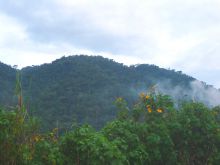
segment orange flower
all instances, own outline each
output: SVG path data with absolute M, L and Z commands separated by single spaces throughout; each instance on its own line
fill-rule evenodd
M 147 94 L 145 98 L 148 99 L 151 97 L 148 95 Z
M 159 108 L 158 110 L 157 108 L 157 111 L 158 113 L 162 113 L 163 111 L 163 110 Z
M 152 111 L 152 110 L 150 105 L 147 105 L 146 107 L 149 113 L 153 112 Z

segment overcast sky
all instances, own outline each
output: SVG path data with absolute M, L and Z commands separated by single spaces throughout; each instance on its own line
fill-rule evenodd
M 7 64 L 14 65 L 19 65 L 19 68 L 30 65 L 37 65 L 52 61 L 63 56 L 78 54 L 99 55 L 110 58 L 128 65 L 133 64 L 142 63 L 155 64 L 161 67 L 180 70 L 198 79 L 206 82 L 220 88 L 220 0 L 0 0 L 0 61 Z

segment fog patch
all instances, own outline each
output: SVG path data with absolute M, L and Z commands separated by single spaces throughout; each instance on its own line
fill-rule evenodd
M 203 82 L 197 80 L 190 82 L 189 86 L 188 87 L 179 85 L 175 86 L 172 86 L 172 84 L 170 80 L 165 80 L 167 81 L 164 81 L 157 83 L 155 88 L 156 90 L 156 92 L 169 95 L 176 101 L 184 100 L 188 101 L 190 100 L 196 102 L 201 102 L 211 107 L 220 105 L 220 90 L 217 89 L 212 86 L 208 85 L 207 85 Z
M 220 91 L 217 89 L 211 86 L 209 86 L 204 83 L 197 80 L 198 81 L 195 81 L 191 82 L 191 87 L 192 91 L 191 92 L 194 100 L 197 101 L 197 100 L 201 101 L 206 104 L 210 106 L 215 106 L 220 105 Z

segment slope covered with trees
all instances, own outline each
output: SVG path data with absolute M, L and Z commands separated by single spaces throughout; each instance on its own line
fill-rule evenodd
M 107 121 L 112 120 L 117 113 L 117 110 L 113 104 L 114 100 L 118 97 L 123 97 L 131 104 L 136 101 L 138 94 L 140 90 L 145 90 L 160 81 L 170 80 L 173 86 L 177 85 L 181 85 L 185 88 L 189 87 L 189 82 L 194 79 L 187 76 L 173 71 L 162 69 L 156 66 L 150 65 L 140 65 L 128 67 L 105 58 L 99 56 L 95 57 L 85 56 L 73 56 L 69 57 L 64 57 L 53 62 L 52 63 L 39 66 L 25 68 L 20 71 L 22 72 L 24 93 L 29 100 L 32 109 L 37 111 L 33 113 L 43 118 L 43 122 L 48 122 L 47 126 L 53 123 L 53 126 L 58 125 L 64 128 L 70 127 L 70 123 L 74 120 L 78 120 L 79 123 L 90 123 L 97 128 L 99 128 Z
M 6 106 L 0 108 L 0 164 L 9 165 L 19 165 L 52 164 L 56 165 L 71 164 L 81 165 L 88 164 L 96 165 L 107 164 L 111 165 L 130 164 L 143 164 L 192 165 L 216 165 L 220 162 L 220 106 L 212 107 L 193 101 L 183 100 L 176 102 L 169 96 L 158 93 L 153 85 L 159 82 L 169 82 L 171 86 L 191 90 L 191 83 L 194 79 L 181 73 L 163 69 L 150 65 L 125 66 L 101 57 L 73 56 L 75 57 L 64 57 L 49 64 L 38 66 L 28 67 L 21 70 L 17 70 L 1 63 L 1 103 Z M 150 88 L 146 94 L 138 92 Z M 41 126 L 38 116 L 44 122 Z
M 13 99 L 14 91 L 16 75 L 16 70 L 9 66 L 0 62 L 0 105 L 6 105 L 8 106 L 13 104 Z
M 44 128 L 50 128 L 57 126 L 64 129 L 68 129 L 71 127 L 71 123 L 76 120 L 80 123 L 90 123 L 96 128 L 100 128 L 108 121 L 112 120 L 116 115 L 118 111 L 114 104 L 114 100 L 119 97 L 123 97 L 128 101 L 130 105 L 136 102 L 138 97 L 138 93 L 146 90 L 159 82 L 168 82 L 171 87 L 177 86 L 187 90 L 190 89 L 190 83 L 195 80 L 195 79 L 180 72 L 160 68 L 154 65 L 143 64 L 139 65 L 127 66 L 99 56 L 72 56 L 68 57 L 63 57 L 51 63 L 38 66 L 27 67 L 20 70 L 22 77 L 22 83 L 24 99 L 30 114 L 38 116 L 42 121 Z M 12 99 L 14 89 L 15 79 L 15 74 L 16 70 L 8 66 L 1 64 L 1 68 L 0 73 L 2 74 L 0 83 L 1 83 L 0 104 L 5 105 L 13 102 L 7 102 Z

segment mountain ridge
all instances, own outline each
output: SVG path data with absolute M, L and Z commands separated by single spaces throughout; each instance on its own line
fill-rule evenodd
M 63 57 L 52 62 L 52 63 L 35 66 L 26 67 L 21 69 L 23 91 L 24 99 L 29 109 L 30 113 L 39 117 L 42 119 L 44 125 L 48 128 L 53 128 L 58 122 L 63 129 L 71 127 L 71 123 L 76 119 L 80 123 L 88 122 L 97 128 L 100 128 L 104 123 L 113 119 L 117 113 L 117 110 L 114 105 L 114 100 L 118 97 L 123 97 L 131 104 L 136 101 L 140 92 L 145 92 L 152 86 L 157 84 L 158 90 L 166 94 L 171 94 L 171 96 L 182 99 L 187 94 L 192 91 L 198 95 L 200 94 L 195 86 L 200 86 L 200 84 L 192 83 L 199 81 L 192 77 L 182 73 L 181 71 L 169 70 L 153 65 L 143 64 L 128 66 L 118 63 L 113 60 L 98 56 L 92 56 L 79 55 L 73 56 Z M 0 94 L 0 104 L 4 104 L 5 100 L 8 99 L 13 98 L 13 90 L 7 93 L 8 88 L 14 89 L 16 69 L 9 68 L 4 65 L 5 72 L 0 70 L 0 74 L 6 78 L 2 78 L 0 82 L 4 82 L 5 86 L 1 88 L 2 94 Z M 201 86 L 203 88 L 211 88 L 204 83 Z M 14 99 L 5 105 L 9 105 L 16 100 Z M 10 75 L 10 79 L 5 82 L 8 77 L 3 75 Z M 188 99 L 192 99 L 192 96 L 188 95 Z M 205 91 L 202 96 L 208 94 Z M 195 88 L 197 90 L 191 90 Z

